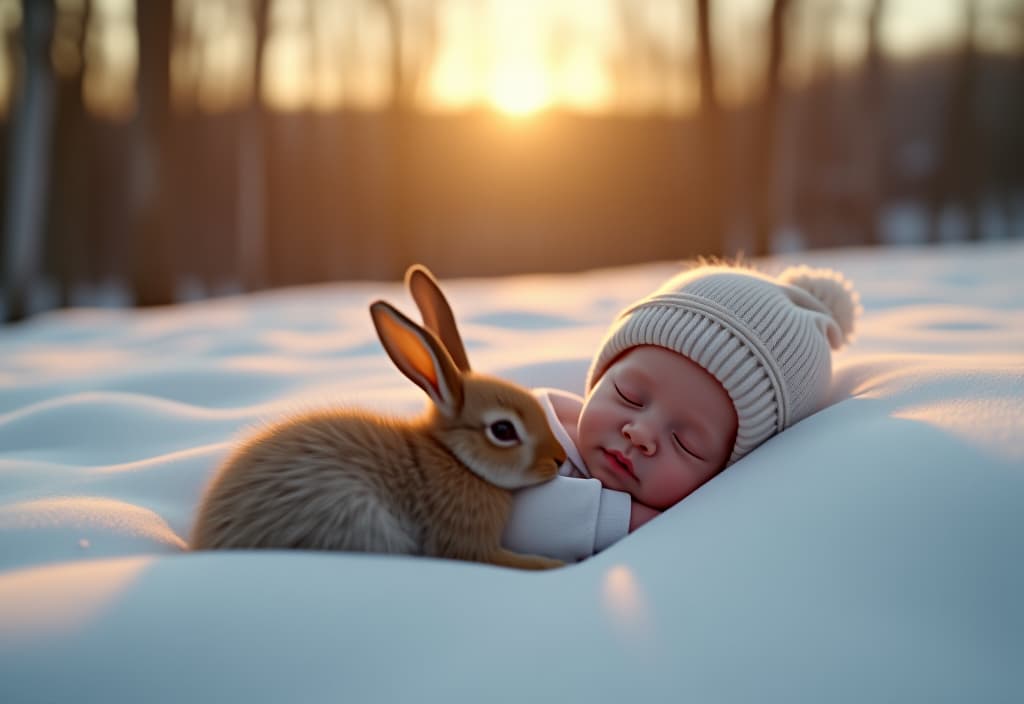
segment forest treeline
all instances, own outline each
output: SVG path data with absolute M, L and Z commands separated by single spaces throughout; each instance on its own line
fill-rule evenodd
M 135 15 L 139 49 L 135 109 L 129 119 L 112 119 L 89 110 L 83 97 L 84 61 L 55 67 L 55 41 L 76 48 L 83 59 L 91 1 L 78 2 L 74 22 L 60 16 L 67 7 L 52 0 L 25 0 L 11 43 L 18 68 L 11 106 L 0 122 L 3 303 L 5 319 L 17 320 L 45 307 L 81 303 L 81 291 L 113 282 L 136 305 L 168 304 L 187 296 L 352 278 L 397 278 L 411 261 L 424 261 L 443 276 L 567 270 L 700 255 L 763 255 L 783 246 L 821 247 L 882 244 L 892 238 L 892 213 L 917 212 L 925 241 L 1022 233 L 1024 200 L 1024 53 L 982 53 L 973 37 L 973 2 L 964 2 L 964 37 L 957 47 L 899 62 L 885 55 L 879 38 L 886 2 L 868 2 L 865 58 L 855 67 L 834 68 L 825 58 L 810 79 L 796 87 L 783 81 L 794 0 L 773 0 L 765 27 L 764 69 L 756 98 L 740 106 L 723 104 L 717 86 L 709 0 L 692 0 L 700 106 L 693 114 L 579 114 L 555 109 L 519 124 L 482 109 L 449 114 L 419 110 L 410 98 L 408 61 L 403 61 L 402 1 L 376 0 L 392 29 L 392 99 L 378 109 L 274 111 L 258 100 L 261 52 L 255 50 L 250 98 L 226 111 L 181 110 L 172 99 L 175 4 L 170 0 L 138 0 Z M 251 0 L 256 48 L 266 42 L 269 0 Z

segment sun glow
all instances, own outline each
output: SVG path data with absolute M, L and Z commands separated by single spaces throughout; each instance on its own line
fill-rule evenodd
M 473 0 L 421 3 L 430 12 L 410 12 L 407 40 L 410 66 L 426 87 L 415 96 L 425 109 L 463 110 L 484 104 L 508 116 L 524 117 L 551 108 L 596 112 L 620 109 L 644 112 L 661 109 L 684 112 L 698 104 L 698 78 L 688 69 L 695 39 L 687 3 L 645 3 L 620 0 Z M 275 110 L 334 109 L 342 105 L 370 109 L 385 108 L 394 95 L 390 28 L 377 3 L 333 3 L 280 0 L 273 3 L 263 52 L 262 97 Z M 223 110 L 249 98 L 254 36 L 248 10 L 233 0 L 179 0 L 172 71 L 176 99 L 194 100 L 205 110 Z M 84 92 L 89 109 L 111 117 L 126 118 L 134 112 L 138 54 L 134 0 L 97 0 L 88 15 Z M 766 0 L 724 0 L 716 15 L 735 29 L 715 37 L 719 90 L 725 102 L 736 103 L 759 87 L 763 56 L 746 48 L 761 41 Z M 932 3 L 892 2 L 881 31 L 885 51 L 898 58 L 957 43 L 964 27 L 961 3 L 949 1 Z M 19 0 L 0 0 L 0 116 L 12 102 L 15 85 L 14 44 L 22 20 Z M 987 51 L 1018 51 L 1019 35 L 1000 9 L 1005 0 L 980 1 L 976 41 Z M 862 11 L 838 12 L 834 19 L 835 58 L 839 63 L 860 62 L 867 38 Z M 815 42 L 795 36 L 793 61 L 795 73 L 811 71 L 819 58 Z M 81 15 L 83 1 L 59 1 L 59 12 Z
M 502 67 L 493 77 L 489 94 L 489 101 L 494 108 L 507 115 L 515 117 L 525 117 L 537 113 L 550 105 L 551 98 L 547 83 L 547 76 L 542 66 L 526 64 L 512 64 Z
M 623 632 L 633 637 L 649 637 L 652 626 L 649 616 L 646 597 L 634 573 L 626 565 L 615 565 L 605 573 L 603 583 L 603 600 L 606 612 Z

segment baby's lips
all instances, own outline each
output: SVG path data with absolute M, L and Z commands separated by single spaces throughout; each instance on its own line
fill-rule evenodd
M 634 469 L 631 460 L 623 453 L 616 450 L 609 450 L 609 452 L 617 462 L 623 466 L 630 474 L 634 474 Z
M 635 480 L 638 480 L 632 461 L 623 453 L 616 450 L 606 449 L 604 450 L 616 465 Z

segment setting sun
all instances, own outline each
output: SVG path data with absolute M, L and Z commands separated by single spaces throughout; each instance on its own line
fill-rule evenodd
M 522 117 L 534 114 L 550 105 L 550 95 L 548 90 L 546 73 L 541 66 L 519 65 L 510 65 L 503 68 L 494 76 L 489 94 L 489 100 L 496 110 L 511 116 Z

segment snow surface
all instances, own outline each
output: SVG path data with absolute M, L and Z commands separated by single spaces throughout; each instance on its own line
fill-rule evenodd
M 770 270 L 797 261 L 839 268 L 857 283 L 865 310 L 857 341 L 837 356 L 832 405 L 773 439 L 665 514 L 592 560 L 542 574 L 423 558 L 292 552 L 184 553 L 184 547 L 201 489 L 238 434 L 280 413 L 327 403 L 359 403 L 404 414 L 422 406 L 425 397 L 391 366 L 373 334 L 366 305 L 379 296 L 414 310 L 398 283 L 321 286 L 205 301 L 148 311 L 81 309 L 48 314 L 0 331 L 0 701 L 467 701 L 690 701 L 705 702 L 1024 701 L 1024 284 L 1024 243 L 794 253 L 765 263 Z M 589 356 L 614 312 L 676 271 L 673 263 L 583 273 L 445 282 L 475 367 L 533 386 L 554 386 L 580 392 Z

